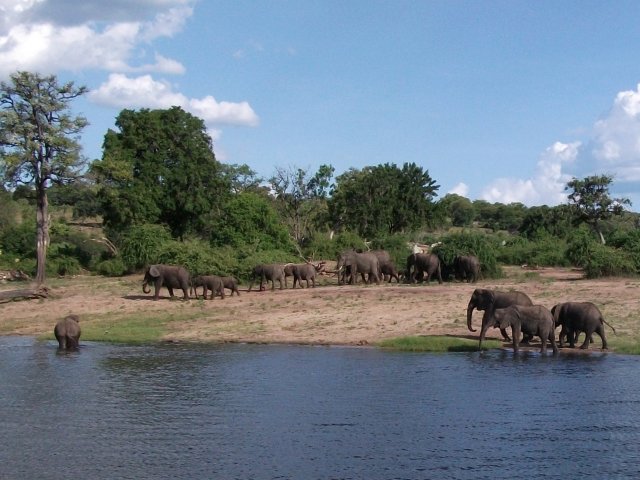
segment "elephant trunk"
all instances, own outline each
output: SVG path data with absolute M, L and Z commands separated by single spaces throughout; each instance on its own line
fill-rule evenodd
M 476 306 L 474 302 L 470 301 L 467 308 L 467 322 L 468 330 L 472 332 L 476 332 L 477 330 L 472 327 L 472 317 L 473 311 Z
M 148 287 L 148 282 L 146 281 L 144 281 L 142 286 L 143 292 L 143 293 L 148 294 L 150 293 L 150 289 Z

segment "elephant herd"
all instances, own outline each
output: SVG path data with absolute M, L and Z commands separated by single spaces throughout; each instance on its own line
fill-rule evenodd
M 512 342 L 514 353 L 519 350 L 521 333 L 523 337 L 522 342 L 526 344 L 536 335 L 541 341 L 541 352 L 546 352 L 548 341 L 554 353 L 558 353 L 558 347 L 562 347 L 565 339 L 569 342 L 570 348 L 574 348 L 580 334 L 585 333 L 585 339 L 580 348 L 588 349 L 593 340 L 592 336 L 595 332 L 601 337 L 603 351 L 607 349 L 607 344 L 604 324 L 608 325 L 615 333 L 615 329 L 605 321 L 598 307 L 590 302 L 567 302 L 556 304 L 550 310 L 541 305 L 534 305 L 529 296 L 522 292 L 514 291 L 504 292 L 486 289 L 475 289 L 467 305 L 467 328 L 473 332 L 478 331 L 472 327 L 472 316 L 474 308 L 483 312 L 479 342 L 480 349 L 489 327 L 499 328 L 504 339 Z M 555 331 L 558 327 L 561 327 L 557 343 Z M 511 340 L 506 329 L 510 327 L 512 335 Z

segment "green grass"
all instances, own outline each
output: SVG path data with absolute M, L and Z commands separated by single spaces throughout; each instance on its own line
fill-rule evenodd
M 439 353 L 450 352 L 469 352 L 478 350 L 478 341 L 456 337 L 442 336 L 412 336 L 410 337 L 402 337 L 385 340 L 377 344 L 379 347 L 401 351 L 418 352 L 435 352 Z M 483 344 L 483 350 L 498 348 L 502 346 L 501 341 L 491 340 L 486 340 Z
M 607 338 L 608 342 L 608 346 L 610 350 L 620 354 L 640 355 L 640 338 L 627 336 L 613 336 L 608 335 Z M 594 344 L 590 345 L 592 349 L 595 346 L 599 347 L 600 338 L 596 335 L 594 335 Z
M 86 321 L 81 322 L 81 341 L 92 341 L 114 343 L 141 344 L 160 342 L 173 322 L 183 322 L 199 315 L 198 313 L 178 314 L 172 313 L 155 315 L 141 314 L 136 314 L 128 316 L 109 314 Z M 54 339 L 53 333 L 40 336 L 41 339 Z

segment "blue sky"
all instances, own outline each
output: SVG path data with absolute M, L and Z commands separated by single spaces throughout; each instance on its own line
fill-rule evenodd
M 566 201 L 565 183 L 572 178 L 605 173 L 614 176 L 613 194 L 631 198 L 635 212 L 640 208 L 640 64 L 637 53 L 640 42 L 640 1 L 401 1 L 331 1 L 55 0 L 0 0 L 0 80 L 19 69 L 54 74 L 90 88 L 90 93 L 72 106 L 92 123 L 81 138 L 86 156 L 99 159 L 104 135 L 122 108 L 166 108 L 176 104 L 205 120 L 219 161 L 249 165 L 261 176 L 270 177 L 277 167 L 299 167 L 315 172 L 322 163 L 333 164 L 337 175 L 349 169 L 384 163 L 417 162 L 440 184 L 439 197 L 451 192 L 494 202 L 556 205 Z

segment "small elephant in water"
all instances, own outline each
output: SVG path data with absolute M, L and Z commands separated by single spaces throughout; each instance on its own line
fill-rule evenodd
M 483 339 L 489 327 L 489 320 L 493 313 L 494 309 L 505 308 L 512 305 L 519 305 L 530 306 L 534 304 L 525 293 L 517 291 L 504 292 L 487 289 L 475 289 L 469 301 L 467 309 L 467 324 L 469 331 L 474 332 L 477 330 L 472 327 L 472 316 L 474 308 L 484 312 L 479 343 L 481 349 Z M 511 340 L 505 329 L 500 328 L 503 338 L 507 341 Z
M 280 288 L 282 291 L 285 279 L 284 264 L 261 264 L 256 266 L 255 266 L 252 272 L 251 278 L 248 290 L 250 292 L 255 281 L 259 278 L 260 280 L 259 290 L 262 290 L 265 281 L 272 283 L 271 290 L 275 290 L 275 281 L 279 281 Z
M 57 322 L 54 328 L 54 334 L 58 342 L 60 350 L 76 350 L 79 346 L 79 340 L 81 332 L 78 315 L 72 314 Z
M 521 331 L 524 335 L 535 336 L 539 336 L 541 340 L 541 352 L 545 353 L 547 349 L 547 340 L 551 345 L 554 353 L 558 353 L 558 348 L 555 341 L 555 322 L 552 313 L 545 307 L 538 305 L 529 306 L 515 305 L 494 310 L 492 318 L 494 327 L 499 327 L 503 329 L 510 327 L 512 328 L 513 347 L 515 353 L 518 353 Z
M 203 286 L 203 298 L 207 299 L 207 291 L 211 290 L 210 299 L 213 300 L 216 294 L 220 296 L 223 301 L 225 297 L 223 278 L 215 275 L 198 275 L 192 279 L 191 286 L 191 293 L 194 293 L 196 299 L 198 296 L 197 288 Z
M 189 299 L 190 279 L 190 274 L 184 267 L 158 264 L 159 265 L 152 265 L 146 269 L 143 282 L 143 292 L 146 294 L 151 293 L 147 285 L 153 284 L 155 288 L 154 300 L 158 300 L 160 289 L 163 285 L 167 288 L 171 297 L 174 297 L 173 289 L 182 289 L 185 301 Z
M 600 311 L 596 305 L 590 302 L 566 302 L 555 305 L 551 310 L 556 326 L 562 326 L 559 338 L 559 343 L 562 348 L 563 338 L 566 335 L 569 341 L 570 347 L 574 349 L 576 340 L 580 332 L 585 332 L 586 336 L 585 340 L 580 348 L 587 349 L 592 341 L 592 335 L 595 331 L 601 337 L 603 350 L 608 349 L 604 327 L 605 323 L 615 332 L 615 328 L 605 321 Z

